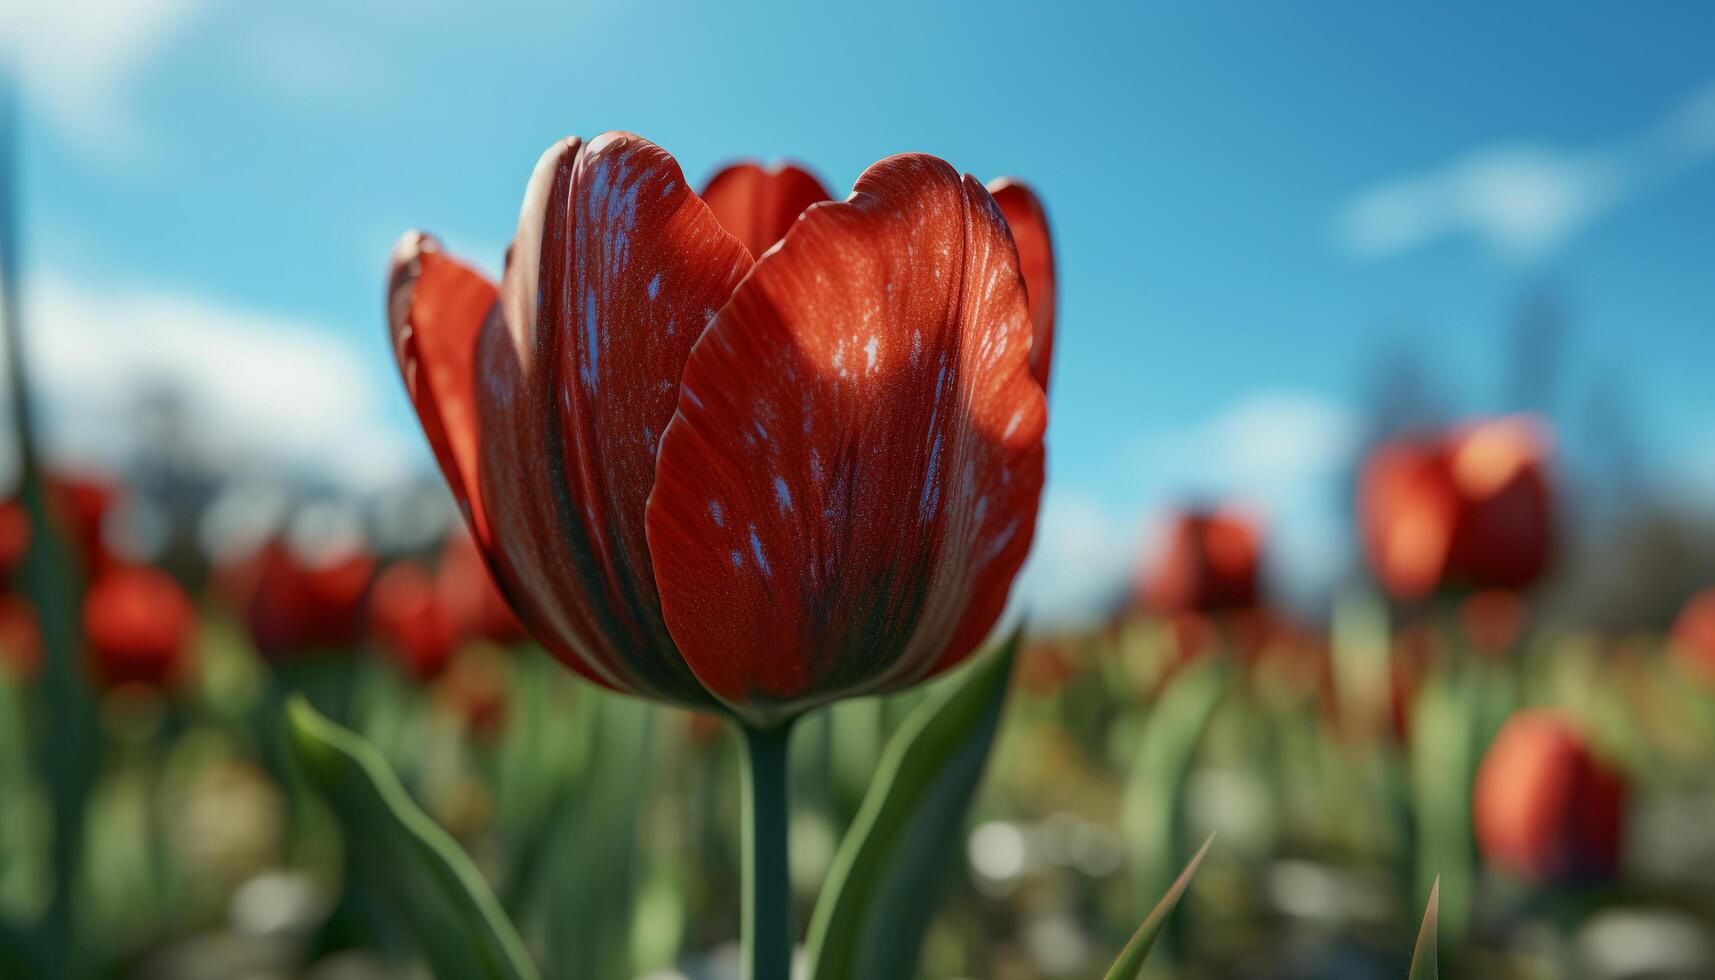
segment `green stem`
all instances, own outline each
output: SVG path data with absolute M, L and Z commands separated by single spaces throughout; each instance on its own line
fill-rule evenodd
M 75 658 L 79 650 L 79 616 L 83 583 L 50 519 L 35 431 L 23 335 L 18 191 L 21 124 L 16 77 L 0 66 L 0 322 L 8 391 L 6 400 L 19 466 L 19 497 L 28 515 L 32 538 L 24 563 L 25 590 L 35 607 L 45 656 L 41 679 L 42 698 L 47 706 L 40 758 L 56 824 L 51 847 L 54 880 L 53 893 L 39 929 L 44 958 L 39 974 L 56 979 L 78 975 L 87 954 L 77 940 L 74 895 L 83 859 L 84 812 L 97 766 L 97 719 L 94 703 Z
M 787 765 L 790 724 L 770 729 L 741 728 L 745 744 L 744 793 L 743 916 L 742 935 L 748 980 L 789 980 L 794 934 L 791 882 L 788 867 L 788 804 Z

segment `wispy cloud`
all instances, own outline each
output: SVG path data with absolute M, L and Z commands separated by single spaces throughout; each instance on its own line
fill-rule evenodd
M 1179 488 L 1182 492 L 1227 497 L 1276 498 L 1298 490 L 1306 483 L 1347 462 L 1360 434 L 1359 421 L 1348 408 L 1319 395 L 1294 390 L 1261 391 L 1239 399 L 1209 419 L 1184 429 L 1143 434 L 1135 443 L 1132 455 L 1140 480 Z
M 328 479 L 357 490 L 374 488 L 411 474 L 422 462 L 415 443 L 386 419 L 380 396 L 381 372 L 365 361 L 361 352 L 320 325 L 222 304 L 194 295 L 155 289 L 90 289 L 53 275 L 32 282 L 26 296 L 29 364 L 39 389 L 48 443 L 59 455 L 117 464 L 137 449 L 139 406 L 163 394 L 174 399 L 189 430 L 186 441 L 221 465 Z
M 205 0 L 16 0 L 0 7 L 0 51 L 18 67 L 30 98 L 43 112 L 43 117 L 66 138 L 82 146 L 134 147 L 144 140 L 121 96 L 136 72 L 150 62 L 204 6 Z
M 1131 570 L 1136 560 L 1139 535 L 1135 520 L 1110 513 L 1090 498 L 1074 491 L 1058 491 L 1050 487 L 1044 498 L 1032 552 L 1014 584 L 1008 620 L 1025 615 L 1036 632 L 1094 624 L 1122 597 Z
M 1521 143 L 1478 148 L 1428 172 L 1392 179 L 1357 193 L 1338 208 L 1333 222 L 1338 240 L 1350 251 L 1363 257 L 1382 257 L 1403 252 L 1449 236 L 1471 235 L 1507 261 L 1527 261 L 1545 257 L 1564 245 L 1600 215 L 1691 166 L 1715 158 L 1715 87 L 1715 83 L 1696 93 L 1646 132 L 1608 144 L 1574 150 Z

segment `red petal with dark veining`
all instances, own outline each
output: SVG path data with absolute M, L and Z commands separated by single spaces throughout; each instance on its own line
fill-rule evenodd
M 752 256 L 759 256 L 781 239 L 796 220 L 809 206 L 829 199 L 830 195 L 814 175 L 795 165 L 783 164 L 767 169 L 754 163 L 746 162 L 725 167 L 707 183 L 702 197 L 725 229 L 743 243 Z
M 473 374 L 477 341 L 485 322 L 498 312 L 496 287 L 482 274 L 443 254 L 436 239 L 419 232 L 407 233 L 396 246 L 389 278 L 388 313 L 395 354 L 406 386 L 443 473 L 481 541 L 487 538 L 486 522 L 475 489 L 477 446 Z
M 499 581 L 533 633 L 572 666 L 615 689 L 705 707 L 711 701 L 677 653 L 662 619 L 645 532 L 645 506 L 654 481 L 656 446 L 677 405 L 679 380 L 692 345 L 753 263 L 686 184 L 677 162 L 657 146 L 629 134 L 605 134 L 585 146 L 573 138 L 546 153 L 531 179 L 502 290 L 504 316 L 483 332 L 477 364 L 480 494 L 492 531 L 491 558 Z
M 1030 359 L 1032 373 L 1043 387 L 1047 389 L 1051 362 L 1056 310 L 1056 286 L 1052 239 L 1046 212 L 1039 198 L 1028 185 L 1011 178 L 1000 178 L 990 183 L 989 188 L 1007 220 L 1019 256 L 1020 268 L 1026 286 L 1034 330 Z
M 760 263 L 711 325 L 686 366 L 677 415 L 663 440 L 648 525 L 664 613 L 681 652 L 704 684 L 753 723 L 765 724 L 836 697 L 905 687 L 961 660 L 991 629 L 1033 535 L 1043 474 L 1044 395 L 1028 369 L 1031 324 L 1017 258 L 998 207 L 979 184 L 932 157 L 909 155 L 884 160 L 864 174 L 849 202 L 814 207 Z

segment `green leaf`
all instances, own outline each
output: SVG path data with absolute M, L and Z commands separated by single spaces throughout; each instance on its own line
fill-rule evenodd
M 968 667 L 954 685 L 939 690 L 915 710 L 889 744 L 861 808 L 838 851 L 815 908 L 807 941 L 813 980 L 896 980 L 914 975 L 919 952 L 944 875 L 959 853 L 966 812 L 977 788 L 998 724 L 1021 630 L 1014 632 L 999 651 Z
M 1149 954 L 1162 930 L 1214 840 L 1211 835 L 1134 934 L 1106 976 L 1106 980 L 1135 980 L 1140 974 Z
M 592 685 L 578 692 L 592 746 L 599 747 L 601 758 L 585 768 L 565 798 L 576 806 L 560 805 L 552 842 L 538 858 L 551 878 L 546 882 L 548 926 L 543 952 L 548 980 L 577 980 L 635 976 L 631 966 L 633 922 L 637 903 L 638 828 L 649 763 L 654 712 L 648 701 L 599 690 Z
M 1219 659 L 1210 657 L 1183 670 L 1161 693 L 1143 726 L 1141 744 L 1128 761 L 1131 767 L 1122 806 L 1122 822 L 1134 868 L 1139 908 L 1150 907 L 1171 885 L 1190 847 L 1183 834 L 1187 786 L 1199 748 L 1226 690 L 1226 671 Z
M 1437 942 L 1439 895 L 1440 882 L 1438 878 L 1432 888 L 1414 951 L 1412 962 L 1407 980 L 1438 980 L 1438 959 Z
M 341 825 L 356 868 L 407 927 L 439 980 L 537 980 L 538 976 L 517 933 L 471 860 L 411 799 L 375 747 L 356 734 L 322 717 L 300 696 L 287 704 L 288 735 L 293 755 L 305 776 L 332 808 Z

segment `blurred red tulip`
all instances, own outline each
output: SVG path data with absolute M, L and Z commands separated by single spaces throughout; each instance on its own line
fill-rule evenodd
M 105 524 L 119 493 L 111 484 L 89 475 L 56 474 L 48 479 L 45 492 L 50 515 L 64 535 L 84 575 L 94 576 L 115 560 L 105 542 Z M 0 587 L 14 588 L 32 539 L 28 514 L 21 500 L 14 498 L 0 503 Z
M 388 307 L 399 366 L 430 442 L 502 589 L 534 636 L 577 672 L 618 690 L 706 709 L 722 703 L 754 724 L 769 724 L 834 698 L 904 688 L 960 661 L 987 635 L 1030 543 L 1041 485 L 1045 397 L 1030 371 L 1033 326 L 1013 234 L 989 192 L 930 156 L 896 156 L 867 170 L 849 201 L 809 207 L 758 260 L 754 251 L 782 231 L 781 215 L 809 193 L 796 177 L 738 177 L 737 238 L 686 184 L 676 162 L 658 147 L 630 134 L 606 134 L 587 144 L 569 138 L 547 152 L 531 180 L 504 282 L 498 288 L 421 235 L 408 235 L 395 254 Z
M 1695 673 L 1711 681 L 1715 681 L 1715 588 L 1709 588 L 1698 593 L 1684 606 L 1676 620 L 1671 634 L 1670 643 L 1674 655 L 1678 662 Z
M 363 640 L 366 624 L 366 600 L 374 569 L 374 559 L 359 551 L 344 551 L 312 560 L 299 554 L 283 540 L 271 540 L 233 572 L 227 587 L 244 613 L 255 647 L 268 659 L 278 661 L 304 653 L 349 648 Z
M 1462 507 L 1452 545 L 1452 564 L 1463 584 L 1480 589 L 1522 589 L 1536 582 L 1547 569 L 1553 542 L 1552 494 L 1547 471 L 1547 438 L 1540 424 L 1527 417 L 1511 416 L 1481 421 L 1456 432 L 1449 444 L 1450 469 Z
M 435 579 L 424 567 L 413 561 L 399 561 L 391 565 L 376 578 L 369 601 L 371 627 L 382 646 L 408 674 L 419 680 L 428 680 L 441 674 L 447 667 L 461 639 L 458 621 L 443 600 Z
M 1256 606 L 1259 596 L 1260 535 L 1251 520 L 1233 511 L 1188 511 L 1173 517 L 1163 543 L 1149 563 L 1142 569 L 1137 586 L 1138 599 L 1147 607 L 1162 614 L 1207 613 Z
M 134 683 L 157 688 L 169 688 L 183 671 L 196 625 L 196 612 L 182 587 L 164 571 L 150 567 L 114 566 L 103 572 L 91 585 L 84 598 L 83 619 L 85 633 L 97 680 L 107 689 Z
M 1515 590 L 1530 586 L 1546 572 L 1553 541 L 1552 493 L 1547 473 L 1546 439 L 1539 424 L 1523 416 L 1483 419 L 1445 437 L 1402 440 L 1380 445 L 1366 462 L 1359 483 L 1359 523 L 1365 551 L 1374 574 L 1389 593 L 1400 599 L 1420 599 L 1450 586 Z
M 1545 708 L 1518 711 L 1506 722 L 1482 761 L 1474 786 L 1473 811 L 1477 841 L 1486 860 L 1493 866 L 1520 878 L 1544 884 L 1610 879 L 1617 869 L 1621 845 L 1625 793 L 1621 777 L 1593 754 L 1577 726 L 1563 714 Z
M 1380 446 L 1366 462 L 1359 482 L 1360 529 L 1366 554 L 1375 575 L 1388 592 L 1403 599 L 1423 598 L 1440 586 L 1447 577 L 1458 504 L 1444 455 L 1438 443 L 1423 441 L 1403 441 Z
M 106 521 L 118 499 L 120 491 L 111 483 L 89 474 L 56 474 L 47 482 L 47 497 L 52 513 L 56 515 L 63 533 L 67 535 L 86 574 L 93 579 L 116 560 L 106 544 Z
M 9 590 L 17 588 L 31 537 L 28 515 L 22 503 L 17 500 L 0 501 L 0 589 Z
M 462 637 L 478 637 L 502 645 L 516 644 L 526 637 L 525 630 L 496 586 L 479 549 L 469 535 L 461 532 L 449 536 L 443 548 L 437 573 L 437 585 L 441 602 L 452 612 Z

